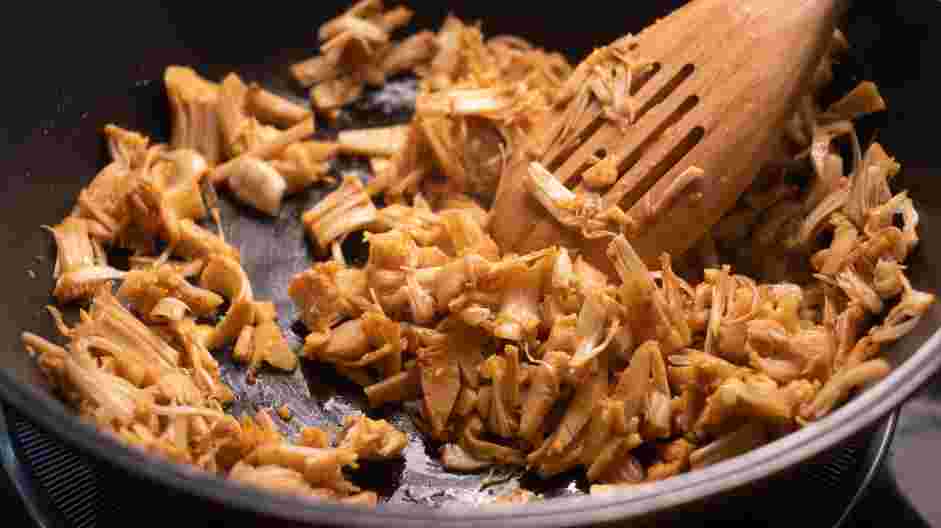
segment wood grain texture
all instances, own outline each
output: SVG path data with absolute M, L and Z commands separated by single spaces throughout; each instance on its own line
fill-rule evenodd
M 605 204 L 621 206 L 640 226 L 630 240 L 645 261 L 652 264 L 663 251 L 679 255 L 693 245 L 735 202 L 771 154 L 778 131 L 805 90 L 830 41 L 835 20 L 844 5 L 838 0 L 695 0 L 642 31 L 637 38 L 636 55 L 658 64 L 659 70 L 634 94 L 639 106 L 648 110 L 624 132 L 609 122 L 583 121 L 582 141 L 567 159 L 559 160 L 559 152 L 550 152 L 539 160 L 557 169 L 553 172 L 562 182 L 574 182 L 596 152 L 604 151 L 617 157 L 621 177 L 604 195 Z M 579 247 L 593 263 L 608 268 L 604 252 L 607 240 L 588 241 L 555 222 L 526 192 L 522 184 L 529 161 L 521 155 L 514 160 L 501 181 L 490 225 L 494 236 L 503 249 L 524 252 L 555 244 Z M 689 167 L 701 168 L 703 177 L 690 179 Z

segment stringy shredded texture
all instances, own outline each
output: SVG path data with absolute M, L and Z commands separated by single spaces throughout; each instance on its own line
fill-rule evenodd
M 371 407 L 418 400 L 414 423 L 440 444 L 441 461 L 450 471 L 473 472 L 499 465 L 520 466 L 546 477 L 582 467 L 597 494 L 715 464 L 819 420 L 860 389 L 886 376 L 891 369 L 880 350 L 911 331 L 934 303 L 934 295 L 912 288 L 904 263 L 918 244 L 919 218 L 912 198 L 889 187 L 901 167 L 877 142 L 862 150 L 851 120 L 886 107 L 875 85 L 866 81 L 827 109 L 808 96 L 783 131 L 782 163 L 772 164 L 690 255 L 662 256 L 659 270 L 648 269 L 629 243 L 630 222 L 618 208 L 603 209 L 597 194 L 619 177 L 614 157 L 602 156 L 584 175 L 585 190 L 570 191 L 539 163 L 531 164 L 525 188 L 556 220 L 586 237 L 606 238 L 614 276 L 607 276 L 564 247 L 550 247 L 524 255 L 504 253 L 489 235 L 487 208 L 511 153 L 567 149 L 581 111 L 598 104 L 607 118 L 626 130 L 637 117 L 631 87 L 653 67 L 631 53 L 632 36 L 598 50 L 574 69 L 564 58 L 509 35 L 484 39 L 480 29 L 449 16 L 437 32 L 423 31 L 395 42 L 390 35 L 413 15 L 406 7 L 386 9 L 380 0 L 363 0 L 320 27 L 321 54 L 291 67 L 296 80 L 310 89 L 314 111 L 329 119 L 364 90 L 404 71 L 420 77 L 415 116 L 402 126 L 340 132 L 336 141 L 313 140 L 314 116 L 308 107 L 230 75 L 215 84 L 190 69 L 171 65 L 164 74 L 174 123 L 170 144 L 155 144 L 139 133 L 106 126 L 112 160 L 79 195 L 74 210 L 50 231 L 57 245 L 55 298 L 60 303 L 87 303 L 73 327 L 50 306 L 65 347 L 28 332 L 21 337 L 57 391 L 78 413 L 129 445 L 272 491 L 374 506 L 377 494 L 361 490 L 347 478 L 360 462 L 400 457 L 409 437 L 383 420 L 348 415 L 334 443 L 325 431 L 307 426 L 298 438 L 285 438 L 267 411 L 235 418 L 225 412 L 234 395 L 221 379 L 217 355 L 228 349 L 255 382 L 263 365 L 290 372 L 302 358 L 328 364 L 363 388 Z M 227 187 L 235 199 L 275 217 L 285 197 L 316 183 L 330 182 L 329 163 L 339 154 L 370 157 L 371 180 L 350 176 L 302 217 L 310 236 L 329 258 L 296 275 L 286 288 L 309 332 L 301 351 L 291 350 L 272 302 L 256 299 L 237 248 L 199 222 L 218 217 L 213 186 Z M 361 231 L 370 249 L 365 265 L 351 266 L 341 242 Z M 539 129 L 544 113 L 564 103 L 571 113 L 570 128 Z M 104 247 L 131 249 L 130 270 L 111 268 Z M 844 39 L 839 33 L 817 77 L 821 89 Z M 498 503 L 522 503 L 539 498 L 525 489 L 497 499 Z M 838 145 L 848 143 L 852 158 L 843 159 Z

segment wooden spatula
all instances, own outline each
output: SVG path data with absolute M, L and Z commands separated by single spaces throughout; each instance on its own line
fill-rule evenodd
M 607 269 L 604 252 L 608 239 L 585 239 L 578 230 L 562 226 L 526 191 L 523 183 L 532 161 L 538 161 L 571 190 L 583 190 L 582 174 L 600 157 L 615 156 L 617 181 L 602 192 L 603 206 L 618 205 L 628 213 L 634 227 L 627 235 L 642 258 L 653 265 L 661 253 L 681 254 L 694 244 L 732 206 L 768 158 L 783 123 L 790 117 L 832 39 L 835 19 L 843 7 L 839 0 L 695 0 L 641 32 L 635 39 L 622 39 L 613 45 L 650 65 L 631 79 L 629 90 L 634 102 L 632 121 L 627 125 L 609 120 L 599 99 L 572 99 L 552 112 L 542 129 L 547 136 L 533 138 L 536 149 L 516 155 L 501 180 L 490 222 L 491 233 L 505 251 L 527 252 L 558 243 L 581 250 L 589 261 Z M 558 141 L 563 126 L 568 126 L 564 141 Z

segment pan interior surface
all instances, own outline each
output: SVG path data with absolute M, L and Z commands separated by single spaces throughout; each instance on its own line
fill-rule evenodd
M 192 65 L 209 78 L 218 79 L 230 70 L 282 94 L 304 98 L 288 76 L 287 65 L 314 54 L 317 25 L 346 6 L 344 2 L 320 2 L 310 7 L 290 6 L 290 12 L 237 13 L 171 2 L 119 7 L 95 14 L 70 5 L 42 27 L 64 44 L 53 53 L 36 49 L 12 62 L 28 81 L 12 86 L 8 101 L 16 101 L 0 134 L 4 192 L 0 194 L 7 228 L 0 233 L 8 254 L 0 266 L 8 280 L 8 301 L 0 304 L 0 325 L 7 344 L 0 356 L 0 394 L 37 423 L 83 449 L 141 475 L 233 505 L 297 519 L 325 521 L 341 512 L 346 524 L 382 524 L 385 518 L 431 523 L 476 523 L 529 515 L 529 525 L 564 520 L 571 524 L 611 519 L 674 505 L 749 482 L 829 447 L 876 420 L 909 393 L 938 366 L 933 335 L 941 324 L 941 313 L 936 305 L 915 331 L 886 352 L 897 369 L 892 376 L 819 423 L 770 446 L 704 472 L 644 487 L 629 496 L 598 499 L 564 497 L 581 494 L 585 484 L 574 474 L 547 481 L 503 475 L 460 475 L 442 471 L 433 447 L 413 427 L 406 410 L 390 407 L 367 414 L 387 418 L 410 435 L 405 461 L 369 465 L 356 476 L 358 485 L 378 491 L 389 504 L 374 512 L 300 503 L 287 497 L 273 498 L 135 454 L 98 437 L 46 393 L 44 380 L 18 342 L 23 329 L 48 336 L 57 335 L 43 308 L 50 300 L 54 245 L 38 226 L 55 223 L 71 209 L 76 195 L 106 161 L 100 130 L 110 122 L 166 140 L 169 126 L 161 76 L 166 64 Z M 922 245 L 909 263 L 914 287 L 939 292 L 941 252 L 941 197 L 935 175 L 941 163 L 930 133 L 939 121 L 928 90 L 937 80 L 926 50 L 939 43 L 929 23 L 941 21 L 941 9 L 932 2 L 912 2 L 904 7 L 859 6 L 850 14 L 847 34 L 854 48 L 840 72 L 848 89 L 858 78 L 875 79 L 889 103 L 889 113 L 864 122 L 863 139 L 878 129 L 879 139 L 904 165 L 894 190 L 909 189 L 921 213 Z M 286 335 L 296 348 L 304 337 L 286 290 L 289 277 L 311 265 L 313 254 L 298 217 L 330 189 L 317 187 L 289 200 L 276 220 L 263 218 L 223 197 L 224 234 L 240 251 L 258 297 L 275 300 Z M 546 48 L 563 50 L 574 59 L 626 32 L 635 31 L 682 2 L 650 2 L 615 17 L 601 16 L 602 7 L 580 10 L 529 1 L 511 5 L 485 1 L 453 8 L 465 20 L 481 19 L 486 34 L 517 33 Z M 366 409 L 360 391 L 327 368 L 308 364 L 290 376 L 264 371 L 255 385 L 246 384 L 244 370 L 225 362 L 225 379 L 240 396 L 233 413 L 288 403 L 296 417 L 279 425 L 294 432 L 302 425 L 338 425 L 343 416 Z M 415 81 L 403 76 L 354 104 L 337 123 L 339 128 L 393 124 L 408 118 Z M 456 517 L 451 506 L 476 506 L 521 484 L 554 500 L 524 508 L 462 510 Z M 408 2 L 416 11 L 415 27 L 438 27 L 446 8 L 433 2 Z M 337 174 L 368 175 L 368 165 L 357 159 L 344 159 L 333 168 Z M 44 17 L 36 6 L 29 16 Z M 914 50 L 897 57 L 894 49 Z

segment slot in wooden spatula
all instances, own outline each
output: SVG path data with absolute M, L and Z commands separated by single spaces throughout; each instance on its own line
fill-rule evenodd
M 557 244 L 580 249 L 590 262 L 607 269 L 606 238 L 586 239 L 580 231 L 560 224 L 527 192 L 524 182 L 533 161 L 537 161 L 577 195 L 586 190 L 585 171 L 605 155 L 616 171 L 614 184 L 600 190 L 601 201 L 596 210 L 618 205 L 630 217 L 628 236 L 640 256 L 652 264 L 662 252 L 681 254 L 697 242 L 735 202 L 767 160 L 783 123 L 790 117 L 832 39 L 835 19 L 842 7 L 840 0 L 695 0 L 631 38 L 623 38 L 585 60 L 574 75 L 584 74 L 584 89 L 580 86 L 547 117 L 540 137 L 533 138 L 533 148 L 517 153 L 501 180 L 489 225 L 496 240 L 506 251 L 526 252 Z M 621 65 L 621 78 L 598 89 L 589 88 L 593 75 L 605 76 L 606 55 Z M 628 106 L 627 118 L 611 119 L 611 105 L 619 96 L 621 107 Z

